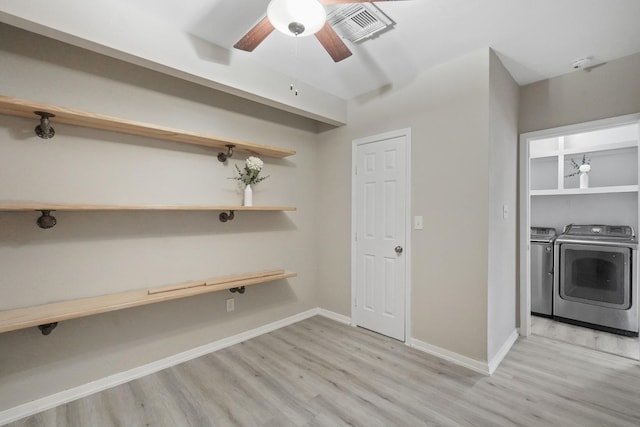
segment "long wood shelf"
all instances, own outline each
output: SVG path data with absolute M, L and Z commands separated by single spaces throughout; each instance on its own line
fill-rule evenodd
M 295 277 L 298 274 L 282 270 L 271 270 L 197 281 L 149 289 L 143 289 L 93 297 L 63 301 L 29 307 L 0 311 L 0 333 L 37 326 L 54 324 L 61 321 L 67 320 L 156 303 L 224 290 L 233 290 L 244 291 L 244 286 L 248 286 Z
M 226 150 L 228 145 L 234 145 L 234 151 L 277 158 L 282 158 L 293 155 L 295 151 L 272 146 L 257 144 L 240 140 L 208 135 L 176 129 L 94 113 L 48 104 L 24 100 L 0 95 L 0 113 L 10 115 L 40 120 L 40 116 L 35 111 L 56 114 L 51 120 L 53 127 L 56 123 L 61 123 L 153 138 L 170 141 L 216 148 Z
M 291 206 L 253 206 L 217 205 L 135 205 L 79 204 L 36 203 L 26 202 L 0 202 L 0 211 L 157 211 L 261 211 L 296 211 L 298 208 Z
M 67 204 L 45 203 L 17 202 L 0 202 L 0 211 L 10 212 L 35 211 L 40 211 L 41 215 L 36 222 L 39 227 L 45 229 L 53 228 L 57 223 L 57 219 L 50 213 L 58 211 L 221 211 L 219 218 L 221 222 L 225 222 L 235 219 L 235 211 L 296 211 L 296 208 L 292 206 L 240 206 L 228 205 L 224 206 L 202 205 L 108 205 L 86 204 Z

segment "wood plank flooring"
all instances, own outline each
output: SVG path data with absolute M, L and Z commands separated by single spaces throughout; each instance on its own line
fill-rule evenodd
M 640 426 L 640 365 L 634 361 L 537 336 L 518 340 L 494 375 L 486 377 L 410 348 L 402 343 L 365 330 L 344 325 L 322 317 L 315 317 L 217 352 L 21 420 L 11 426 L 346 426 L 580 426 Z
M 531 327 L 532 334 L 538 335 L 556 340 L 589 348 L 633 359 L 638 360 L 640 356 L 640 341 L 638 337 L 628 337 L 561 322 L 538 316 L 531 316 Z

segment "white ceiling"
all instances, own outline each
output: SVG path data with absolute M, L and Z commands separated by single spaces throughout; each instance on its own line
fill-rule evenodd
M 0 0 L 0 21 L 97 52 L 332 125 L 342 125 L 348 120 L 347 100 L 372 90 L 401 85 L 427 69 L 482 48 L 492 47 L 517 82 L 521 85 L 571 72 L 573 60 L 592 55 L 596 64 L 640 52 L 640 0 L 419 0 L 381 1 L 376 3 L 396 24 L 392 29 L 360 44 L 346 43 L 354 55 L 339 63 L 335 64 L 314 37 L 292 38 L 275 31 L 251 53 L 233 49 L 233 44 L 264 16 L 269 0 L 90 0 L 34 0 L 28 1 Z M 301 96 L 293 96 L 289 88 L 291 82 L 301 89 Z
M 354 56 L 335 64 L 313 36 L 295 39 L 274 31 L 252 54 L 236 50 L 231 46 L 264 15 L 270 0 L 111 0 L 137 8 L 183 31 L 230 50 L 233 55 L 247 55 L 258 62 L 344 99 L 348 99 L 371 90 L 410 79 L 422 70 L 484 47 L 492 47 L 518 83 L 522 85 L 573 71 L 571 64 L 577 57 L 592 56 L 595 62 L 605 62 L 640 51 L 640 0 L 413 0 L 377 2 L 378 7 L 396 22 L 395 28 L 361 44 L 346 42 Z

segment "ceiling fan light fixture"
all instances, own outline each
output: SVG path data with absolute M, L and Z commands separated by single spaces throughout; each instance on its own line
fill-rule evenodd
M 315 0 L 271 0 L 267 9 L 267 15 L 272 25 L 279 31 L 290 36 L 308 36 L 316 33 L 324 26 L 326 19 L 326 12 L 322 4 Z

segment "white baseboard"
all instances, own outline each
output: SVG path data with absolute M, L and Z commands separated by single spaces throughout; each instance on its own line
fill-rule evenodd
M 489 367 L 489 374 L 492 375 L 495 371 L 506 355 L 507 355 L 511 348 L 517 340 L 519 336 L 518 330 L 514 330 L 503 344 L 494 357 L 490 361 L 488 365 Z
M 458 365 L 465 367 L 474 371 L 488 376 L 491 374 L 490 369 L 488 364 L 459 354 L 413 338 L 410 341 L 410 346 L 421 351 Z
M 410 342 L 411 347 L 415 348 L 458 365 L 463 366 L 479 373 L 489 376 L 493 374 L 518 338 L 519 336 L 518 331 L 514 330 L 509 336 L 489 363 L 482 362 L 436 346 L 426 343 L 416 339 L 411 339 Z
M 331 319 L 344 324 L 351 325 L 352 325 L 352 321 L 351 317 L 339 314 L 322 308 L 317 308 L 318 312 L 317 314 Z
M 139 378 L 233 345 L 306 319 L 319 314 L 342 322 L 345 317 L 335 313 L 317 308 L 313 308 L 295 315 L 282 319 L 239 334 L 229 337 L 132 369 L 116 374 L 76 387 L 17 406 L 0 412 L 0 426 L 46 410 Z

